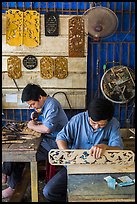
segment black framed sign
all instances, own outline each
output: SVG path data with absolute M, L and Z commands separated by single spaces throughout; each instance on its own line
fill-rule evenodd
M 30 70 L 35 68 L 37 65 L 37 58 L 35 56 L 31 55 L 28 55 L 24 57 L 23 62 L 24 67 Z
M 45 36 L 58 36 L 59 34 L 59 14 L 55 12 L 47 12 L 45 15 Z

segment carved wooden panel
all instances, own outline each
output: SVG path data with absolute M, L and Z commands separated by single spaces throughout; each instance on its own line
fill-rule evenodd
M 68 60 L 64 57 L 57 57 L 55 60 L 55 69 L 54 76 L 60 79 L 63 79 L 67 77 L 68 75 Z
M 7 64 L 8 76 L 13 79 L 17 79 L 21 77 L 22 75 L 21 66 L 21 62 L 20 58 L 17 57 L 17 56 L 13 56 L 7 59 Z
M 30 70 L 34 69 L 37 65 L 37 58 L 33 55 L 28 55 L 23 58 L 23 63 L 24 67 Z
M 50 57 L 43 57 L 40 61 L 40 74 L 42 78 L 47 79 L 51 79 L 53 77 L 54 73 L 54 59 Z
M 36 11 L 31 10 L 27 10 L 24 12 L 23 25 L 23 42 L 24 40 L 23 44 L 30 47 L 35 47 L 39 45 L 40 43 L 40 14 Z
M 80 164 L 99 164 L 124 165 L 130 165 L 134 163 L 134 154 L 132 151 L 128 150 L 106 150 L 104 155 L 100 158 L 98 159 L 94 159 L 93 156 L 90 155 L 89 150 L 65 150 L 52 149 L 49 153 L 49 160 L 50 164 L 55 165 L 61 165 Z
M 69 19 L 69 57 L 84 57 L 84 47 L 85 43 L 84 28 L 84 21 L 81 16 L 76 16 Z
M 9 9 L 6 13 L 6 43 L 10 45 L 11 46 L 18 46 L 22 45 L 23 26 L 23 12 L 19 10 L 13 9 Z
M 56 12 L 47 12 L 45 15 L 45 35 L 48 36 L 58 36 L 58 35 L 59 27 L 58 29 L 59 23 L 59 14 Z

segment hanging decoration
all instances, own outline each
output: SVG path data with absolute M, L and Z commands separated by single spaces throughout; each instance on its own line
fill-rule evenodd
M 31 10 L 27 10 L 24 12 L 23 25 L 23 44 L 26 46 L 31 47 L 35 47 L 39 45 L 40 43 L 40 35 L 39 37 L 40 31 L 40 14 L 36 11 Z
M 55 71 L 54 76 L 60 79 L 63 79 L 67 77 L 68 75 L 68 60 L 64 57 L 57 57 L 55 60 Z
M 54 73 L 54 59 L 53 59 L 50 57 L 43 57 L 40 61 L 40 73 L 42 78 L 47 79 L 51 79 L 53 77 Z
M 84 32 L 85 34 L 84 27 L 84 19 L 83 21 L 82 17 L 78 16 L 75 16 L 70 19 L 69 20 L 69 57 L 84 57 L 84 49 L 85 41 L 85 37 Z
M 102 77 L 100 87 L 101 85 L 101 90 L 104 96 L 109 100 L 115 103 L 125 103 L 132 99 L 135 95 L 135 75 L 132 69 L 129 68 L 125 66 L 119 65 L 118 66 L 114 66 L 110 69 L 106 71 Z
M 47 12 L 45 15 L 45 36 L 58 36 L 59 32 L 59 17 L 58 13 L 54 12 Z
M 10 45 L 11 46 L 20 46 L 24 44 L 26 46 L 31 47 L 35 47 L 39 45 L 40 43 L 40 15 L 37 11 L 31 10 L 27 10 L 24 12 L 14 9 L 9 9 L 6 13 L 6 43 Z
M 23 35 L 23 12 L 19 10 L 13 9 L 14 10 L 10 9 L 6 12 L 6 43 L 10 45 L 11 46 L 18 46 L 22 45 Z
M 7 64 L 8 76 L 13 79 L 18 79 L 22 76 L 21 65 L 21 59 L 16 56 L 12 56 L 7 59 Z
M 31 55 L 28 55 L 24 57 L 23 62 L 24 67 L 30 70 L 34 69 L 37 65 L 37 58 L 35 56 Z

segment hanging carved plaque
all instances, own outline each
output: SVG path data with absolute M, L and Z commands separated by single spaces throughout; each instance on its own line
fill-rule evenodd
M 37 65 L 37 58 L 35 56 L 31 55 L 28 55 L 24 57 L 23 62 L 24 67 L 30 70 L 35 68 Z
M 55 60 L 55 69 L 54 76 L 60 79 L 63 79 L 67 77 L 68 75 L 68 60 L 64 57 L 57 57 Z
M 21 65 L 21 58 L 20 60 L 17 56 L 13 56 L 7 59 L 7 64 L 8 76 L 13 79 L 18 79 L 22 76 Z
M 31 10 L 27 10 L 24 12 L 23 27 L 24 31 L 23 32 L 23 44 L 30 47 L 35 47 L 39 45 L 40 43 L 40 15 L 37 11 Z
M 50 164 L 55 165 L 61 165 L 80 164 L 106 164 L 117 165 L 130 165 L 134 164 L 134 154 L 132 151 L 128 150 L 106 150 L 103 156 L 97 159 L 94 159 L 94 157 L 90 155 L 90 154 L 89 150 L 76 150 L 78 149 L 72 150 L 63 150 L 51 149 L 49 153 L 49 160 Z
M 54 60 L 50 57 L 43 57 L 40 61 L 40 71 L 41 77 L 45 79 L 49 79 L 53 77 L 54 73 Z
M 19 10 L 13 9 L 9 9 L 6 13 L 6 43 L 10 45 L 11 46 L 18 46 L 22 45 L 23 29 L 23 12 Z
M 84 48 L 85 42 L 84 31 L 85 33 L 84 28 L 84 21 L 81 16 L 76 16 L 69 19 L 69 57 L 84 57 Z
M 58 13 L 54 12 L 49 12 L 45 14 L 45 35 L 48 36 L 58 36 L 58 32 L 59 28 L 58 30 L 59 21 L 59 17 Z

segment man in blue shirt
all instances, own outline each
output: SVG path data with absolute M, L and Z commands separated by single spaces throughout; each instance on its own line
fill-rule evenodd
M 26 102 L 29 106 L 29 108 L 32 108 L 36 110 L 31 114 L 31 119 L 33 119 L 28 122 L 28 128 L 29 128 L 40 133 L 42 133 L 42 140 L 37 153 L 37 161 L 40 161 L 48 159 L 48 152 L 53 148 L 58 148 L 55 140 L 58 132 L 67 124 L 68 120 L 67 116 L 62 108 L 60 103 L 54 98 L 47 95 L 43 89 L 38 85 L 34 84 L 29 84 L 23 89 L 22 96 L 22 102 Z M 20 180 L 24 166 L 24 163 L 10 162 L 5 162 L 3 163 L 2 172 L 2 182 L 7 182 L 9 187 L 2 191 L 2 198 L 10 197 L 13 193 L 16 185 Z M 37 117 L 41 118 L 41 123 L 37 122 Z M 39 109 L 41 110 L 39 114 Z M 34 117 L 37 116 L 36 118 Z M 8 180 L 7 178 L 8 175 Z
M 71 119 L 67 124 L 58 134 L 56 138 L 57 146 L 58 144 L 59 149 L 86 149 L 90 150 L 90 154 L 96 159 L 100 158 L 103 154 L 105 150 L 116 150 L 123 149 L 123 144 L 120 133 L 120 125 L 116 118 L 113 117 L 114 111 L 114 107 L 112 103 L 106 99 L 102 98 L 95 98 L 88 107 L 88 111 L 80 113 L 71 118 Z M 54 201 L 63 202 L 67 202 L 67 172 L 66 167 L 63 167 L 47 184 L 43 189 L 43 193 L 47 200 L 51 202 Z

